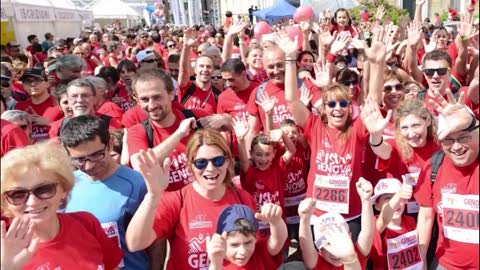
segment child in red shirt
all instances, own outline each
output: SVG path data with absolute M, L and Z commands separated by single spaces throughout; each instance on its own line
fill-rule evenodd
M 374 269 L 404 269 L 414 267 L 414 269 L 422 269 L 423 265 L 420 254 L 418 244 L 418 238 L 416 230 L 416 222 L 414 218 L 403 214 L 406 203 L 412 196 L 413 192 L 413 187 L 406 182 L 405 177 L 403 184 L 398 180 L 394 178 L 386 178 L 379 181 L 375 187 L 372 202 L 380 213 L 375 219 L 376 233 L 374 240 L 371 256 L 373 261 Z
M 282 210 L 280 206 L 272 203 L 267 203 L 262 206 L 260 213 L 255 213 L 247 206 L 239 204 L 235 204 L 224 209 L 220 215 L 218 220 L 216 233 L 207 245 L 207 250 L 210 261 L 209 270 L 224 269 L 266 270 L 277 269 L 278 265 L 276 265 L 272 258 L 281 252 L 284 243 L 287 237 L 287 230 L 286 225 L 282 218 Z M 270 223 L 271 233 L 268 239 L 257 239 L 256 237 L 259 227 L 258 220 Z

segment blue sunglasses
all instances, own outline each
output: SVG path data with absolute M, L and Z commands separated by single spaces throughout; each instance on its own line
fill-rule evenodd
M 197 159 L 193 161 L 193 165 L 198 169 L 201 170 L 205 169 L 208 165 L 209 161 L 210 162 L 217 168 L 222 166 L 225 164 L 226 158 L 225 156 L 218 156 L 211 159 L 201 158 L 202 159 Z

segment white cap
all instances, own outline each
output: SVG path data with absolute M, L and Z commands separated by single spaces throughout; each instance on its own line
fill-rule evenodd
M 343 224 L 348 227 L 348 226 L 343 216 L 337 213 L 330 212 L 317 217 L 312 215 L 311 220 L 311 224 L 313 224 L 314 242 L 316 246 L 319 251 L 323 246 L 323 240 L 325 240 L 325 237 L 322 232 L 323 228 L 325 225 L 334 223 L 339 224 Z
M 395 178 L 384 178 L 379 181 L 376 185 L 374 189 L 374 194 L 371 198 L 372 205 L 373 204 L 374 204 L 378 198 L 379 197 L 384 194 L 392 194 L 396 193 L 401 190 L 402 183 L 397 179 Z
M 270 34 L 263 34 L 261 37 L 261 42 L 263 43 L 265 41 L 269 41 L 275 43 L 276 43 L 275 40 L 275 35 L 272 33 L 268 33 Z

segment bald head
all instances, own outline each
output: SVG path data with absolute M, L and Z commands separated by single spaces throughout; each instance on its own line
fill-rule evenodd
M 263 55 L 263 65 L 269 79 L 275 84 L 280 85 L 284 85 L 285 65 L 285 54 L 282 49 L 277 46 L 274 46 L 264 50 Z

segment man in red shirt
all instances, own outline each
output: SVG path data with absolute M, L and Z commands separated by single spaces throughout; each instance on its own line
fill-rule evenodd
M 1 136 L 0 143 L 0 157 L 2 157 L 9 151 L 15 148 L 27 146 L 29 144 L 27 135 L 21 128 L 14 124 L 6 120 L 0 119 L 1 124 L 1 130 L 0 132 Z M 1 95 L 0 97 L 1 100 L 0 105 L 0 115 L 5 111 L 5 105 L 6 107 L 5 101 Z

